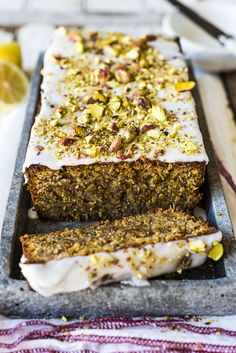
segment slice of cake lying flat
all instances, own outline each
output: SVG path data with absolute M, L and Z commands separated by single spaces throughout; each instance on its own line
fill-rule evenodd
M 99 222 L 93 225 L 46 234 L 25 235 L 21 237 L 23 252 L 20 265 L 23 274 L 33 289 L 42 295 L 49 296 L 58 293 L 63 293 L 77 291 L 88 288 L 94 288 L 106 283 L 127 280 L 142 280 L 176 271 L 180 273 L 184 269 L 195 267 L 200 265 L 209 257 L 217 260 L 222 256 L 223 250 L 221 243 L 222 236 L 221 232 L 210 226 L 203 220 L 187 214 L 181 211 L 165 210 L 159 210 L 145 214 L 126 217 L 120 220 Z
M 194 101 L 190 91 L 194 86 L 194 82 L 189 81 L 188 69 L 176 40 L 162 35 L 150 35 L 134 38 L 121 33 L 90 32 L 85 29 L 79 30 L 67 30 L 61 27 L 56 32 L 51 44 L 45 55 L 44 62 L 40 110 L 33 127 L 24 166 L 24 172 L 33 203 L 40 217 L 44 219 L 57 220 L 75 220 L 82 221 L 114 219 L 145 212 L 157 208 L 179 207 L 184 210 L 193 209 L 201 198 L 200 187 L 204 180 L 205 167 L 208 161 L 198 124 Z

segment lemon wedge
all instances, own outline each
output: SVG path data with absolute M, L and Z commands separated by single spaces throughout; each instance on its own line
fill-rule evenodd
M 28 81 L 23 71 L 19 67 L 12 63 L 4 60 L 0 60 L 0 111 L 4 108 L 10 108 L 11 106 L 24 100 L 26 96 L 28 88 Z
M 20 67 L 21 67 L 22 60 L 21 53 L 20 45 L 16 42 L 11 42 L 7 43 L 0 43 L 0 58 L 1 60 L 5 60 L 13 63 Z

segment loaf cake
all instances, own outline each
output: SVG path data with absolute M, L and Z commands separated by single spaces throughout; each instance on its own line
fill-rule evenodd
M 177 271 L 179 274 L 184 269 L 195 267 L 201 265 L 209 257 L 217 261 L 222 255 L 223 249 L 221 244 L 222 234 L 200 218 L 197 218 L 182 211 L 165 210 L 159 209 L 145 214 L 126 217 L 122 219 L 110 221 L 102 221 L 92 225 L 46 234 L 25 235 L 20 238 L 23 249 L 23 254 L 20 265 L 23 274 L 33 289 L 42 295 L 49 296 L 58 293 L 72 292 L 88 288 L 95 288 L 103 284 L 116 281 L 131 280 L 133 284 L 142 285 L 146 279 L 160 275 Z
M 45 55 L 44 62 L 40 109 L 33 126 L 24 166 L 24 173 L 33 204 L 41 218 L 52 220 L 71 220 L 86 221 L 115 219 L 148 211 L 159 207 L 166 208 L 171 207 L 186 210 L 192 210 L 201 198 L 200 187 L 204 180 L 205 167 L 208 161 L 198 124 L 194 101 L 190 91 L 196 84 L 189 80 L 187 67 L 176 41 L 163 35 L 147 35 L 134 39 L 124 34 L 59 28 L 56 32 L 52 42 Z

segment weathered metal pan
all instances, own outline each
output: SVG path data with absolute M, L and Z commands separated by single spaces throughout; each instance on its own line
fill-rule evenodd
M 180 276 L 170 276 L 166 278 L 151 279 L 149 287 L 134 287 L 117 283 L 104 286 L 94 290 L 89 290 L 68 294 L 55 295 L 46 299 L 30 289 L 27 283 L 21 276 L 18 264 L 21 256 L 21 248 L 19 240 L 19 236 L 25 233 L 35 233 L 61 229 L 66 226 L 71 227 L 79 224 L 60 222 L 45 222 L 29 219 L 27 213 L 31 205 L 30 196 L 23 183 L 22 167 L 24 160 L 31 128 L 39 100 L 40 86 L 41 81 L 40 70 L 42 66 L 43 57 L 41 54 L 33 79 L 31 93 L 13 178 L 3 227 L 1 244 L 0 313 L 5 315 L 29 318 L 44 317 L 57 317 L 63 315 L 74 318 L 81 316 L 91 317 L 109 315 L 155 316 L 164 315 L 183 315 L 187 314 L 204 315 L 223 315 L 236 313 L 236 244 L 214 156 L 213 148 L 209 135 L 199 95 L 196 89 L 194 93 L 200 125 L 210 162 L 207 168 L 206 180 L 203 189 L 204 196 L 201 205 L 206 211 L 208 221 L 223 232 L 224 236 L 223 240 L 225 255 L 221 261 L 214 263 L 209 261 L 198 269 L 187 271 Z

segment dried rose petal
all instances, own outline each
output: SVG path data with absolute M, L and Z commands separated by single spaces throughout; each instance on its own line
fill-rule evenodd
M 156 128 L 157 126 L 154 124 L 150 124 L 152 125 L 145 125 L 141 127 L 141 132 L 143 133 Z
M 102 69 L 99 71 L 99 75 L 98 76 L 100 80 L 109 80 L 109 79 L 111 76 L 111 72 L 107 69 Z
M 61 138 L 60 141 L 60 145 L 64 146 L 68 146 L 72 144 L 74 141 L 74 139 L 72 138 L 63 137 L 65 138 Z
M 59 54 L 55 54 L 53 55 L 54 59 L 59 61 L 63 59 L 63 57 Z
M 150 102 L 149 101 L 147 98 L 141 97 L 139 99 L 138 97 L 138 102 L 137 102 L 139 106 L 140 106 L 144 109 L 147 110 Z
M 119 154 L 121 155 L 117 156 L 119 159 L 124 160 L 130 158 L 131 158 L 131 154 Z
M 96 99 L 95 99 L 92 97 L 90 97 L 87 102 L 87 104 L 94 104 L 98 102 L 100 101 Z
M 37 153 L 38 156 L 41 152 L 42 151 L 44 150 L 44 147 L 39 145 L 36 145 L 34 148 Z
M 155 41 L 157 38 L 157 36 L 152 34 L 148 34 L 150 35 L 146 35 L 146 40 L 149 41 Z
M 111 126 L 112 131 L 118 131 L 119 130 L 116 124 L 116 123 L 113 122 Z

